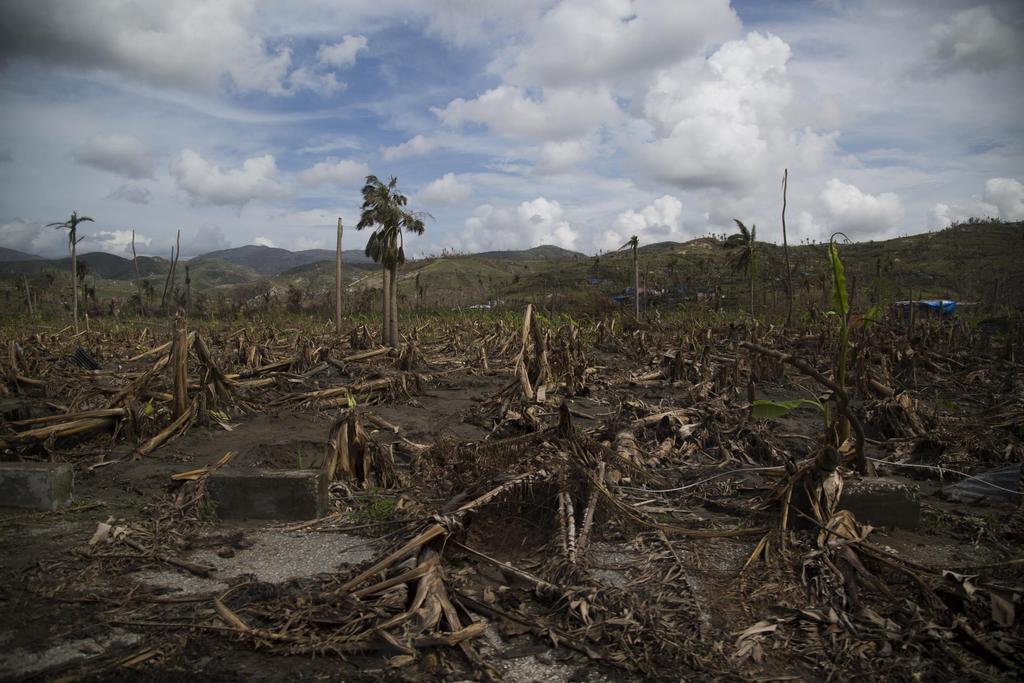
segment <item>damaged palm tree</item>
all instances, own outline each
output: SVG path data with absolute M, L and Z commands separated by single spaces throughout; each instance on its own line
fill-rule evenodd
M 378 486 L 389 488 L 399 485 L 398 479 L 391 454 L 367 436 L 355 409 L 350 407 L 335 422 L 330 430 L 324 462 L 324 472 L 328 481 L 344 478 L 358 483 L 364 486 Z
M 429 215 L 422 212 L 411 212 L 406 209 L 407 197 L 397 191 L 397 178 L 391 177 L 387 185 L 374 175 L 366 177 L 366 183 L 362 190 L 363 202 L 361 215 L 356 229 L 373 228 L 365 249 L 366 255 L 381 264 L 383 276 L 383 312 L 382 341 L 385 345 L 398 348 L 400 341 L 398 330 L 398 268 L 405 263 L 404 232 L 408 231 L 421 236 L 425 230 L 424 218 Z
M 77 235 L 78 226 L 85 222 L 93 222 L 93 219 L 87 216 L 79 216 L 77 212 L 73 212 L 67 221 L 51 223 L 46 226 L 68 230 L 69 251 L 71 258 L 72 280 L 73 318 L 74 327 L 77 334 L 79 329 L 78 310 L 78 288 L 77 255 L 77 245 L 83 238 Z
M 532 304 L 528 304 L 525 311 L 519 339 L 519 349 L 514 361 L 514 378 L 494 397 L 500 400 L 499 416 L 501 421 L 522 418 L 535 429 L 540 428 L 533 405 L 546 402 L 549 383 L 552 374 L 548 359 L 547 337 L 538 321 Z

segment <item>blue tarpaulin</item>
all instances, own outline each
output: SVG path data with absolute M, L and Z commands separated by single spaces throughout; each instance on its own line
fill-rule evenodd
M 950 300 L 923 300 L 918 302 L 919 303 L 931 309 L 939 312 L 943 315 L 950 315 L 956 312 L 957 302 Z
M 912 305 L 933 311 L 943 317 L 953 315 L 957 309 L 957 302 L 953 300 L 935 299 L 931 300 L 899 301 L 895 304 L 907 311 Z

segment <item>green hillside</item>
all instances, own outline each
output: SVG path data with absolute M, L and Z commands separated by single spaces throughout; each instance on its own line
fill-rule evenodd
M 1019 308 L 1024 300 L 1024 223 L 985 223 L 964 224 L 941 231 L 892 239 L 840 245 L 855 310 L 866 310 L 872 303 L 911 298 L 945 298 Z M 633 285 L 632 255 L 626 250 L 590 257 L 548 245 L 522 251 L 445 256 L 406 263 L 399 273 L 399 295 L 403 305 L 429 310 L 488 305 L 517 308 L 527 302 L 564 309 L 595 310 L 611 306 L 611 297 L 624 295 Z M 653 292 L 644 303 L 671 308 L 702 303 L 732 311 L 750 306 L 747 276 L 731 271 L 721 239 L 706 237 L 683 243 L 665 242 L 640 246 L 638 254 L 642 285 Z M 334 260 L 306 263 L 268 277 L 252 267 L 206 256 L 187 261 L 193 296 L 205 295 L 230 308 L 262 292 L 272 292 L 270 300 L 311 310 L 329 305 L 334 289 Z M 60 310 L 70 294 L 69 259 L 0 262 L 0 280 L 14 311 L 23 296 L 23 273 L 40 302 L 40 310 Z M 790 247 L 796 311 L 827 310 L 831 288 L 824 243 Z M 138 293 L 133 261 L 109 254 L 91 253 L 79 257 L 86 271 L 85 284 L 95 290 L 97 299 L 128 301 Z M 783 309 L 786 289 L 783 247 L 769 243 L 756 243 L 755 307 L 775 313 Z M 356 310 L 374 310 L 381 283 L 379 267 L 364 260 L 343 263 L 347 303 Z M 169 262 L 157 257 L 139 257 L 139 269 L 158 301 L 164 289 Z M 181 262 L 175 284 L 183 290 L 186 262 Z

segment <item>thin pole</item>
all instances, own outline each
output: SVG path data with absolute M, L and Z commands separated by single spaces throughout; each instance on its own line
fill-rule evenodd
M 336 334 L 341 334 L 342 320 L 342 248 L 343 226 L 341 217 L 339 217 L 337 223 L 336 256 L 336 295 L 335 318 L 335 324 Z
M 782 216 L 782 227 L 784 242 L 784 248 L 786 271 L 786 281 L 788 304 L 787 309 L 786 326 L 789 327 L 792 323 L 793 303 L 792 270 L 790 264 L 785 213 L 786 215 L 788 180 L 788 168 L 785 168 L 782 184 L 783 193 Z

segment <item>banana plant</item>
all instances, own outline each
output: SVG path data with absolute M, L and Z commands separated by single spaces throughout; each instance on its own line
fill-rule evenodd
M 845 391 L 850 328 L 849 324 L 850 310 L 844 266 L 839 256 L 836 240 L 837 235 L 841 235 L 844 239 L 849 240 L 844 233 L 837 232 L 830 237 L 828 257 L 833 283 L 832 310 L 828 313 L 835 316 L 839 321 L 840 336 L 836 362 L 836 381 L 840 388 Z M 840 444 L 848 438 L 850 429 L 848 421 L 840 415 L 839 420 L 839 437 Z
M 843 233 L 834 233 L 830 239 L 827 255 L 833 288 L 832 297 L 832 309 L 827 313 L 839 321 L 839 343 L 836 360 L 836 383 L 843 392 L 846 388 L 846 371 L 848 358 L 850 329 L 850 307 L 844 267 L 839 255 L 835 236 L 840 235 L 848 240 Z M 829 406 L 818 399 L 794 399 L 780 401 L 758 400 L 752 401 L 751 416 L 755 419 L 768 419 L 781 417 L 801 407 L 813 406 L 819 409 L 823 416 L 827 431 L 831 424 Z M 840 414 L 838 428 L 839 444 L 843 443 L 849 436 L 850 426 L 848 421 Z M 866 320 L 874 320 L 877 316 L 877 310 L 873 309 L 866 315 Z

